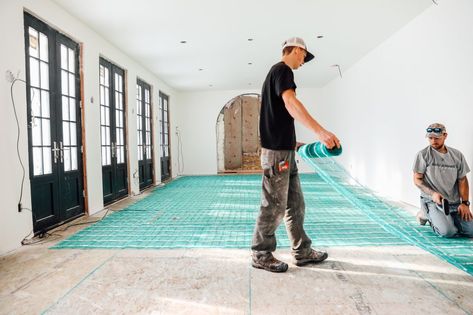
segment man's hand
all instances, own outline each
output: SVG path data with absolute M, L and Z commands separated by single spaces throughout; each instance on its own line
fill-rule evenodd
M 318 136 L 320 140 L 328 149 L 332 149 L 335 147 L 340 148 L 340 140 L 332 133 L 324 129 L 318 133 Z
M 465 221 L 469 221 L 473 220 L 473 216 L 468 206 L 464 204 L 460 204 L 458 208 L 458 211 L 461 219 Z
M 439 205 L 443 204 L 442 203 L 442 199 L 444 198 L 440 193 L 436 192 L 435 191 L 432 195 L 432 200 Z

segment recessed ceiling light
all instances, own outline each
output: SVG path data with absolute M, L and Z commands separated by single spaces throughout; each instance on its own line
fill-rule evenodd
M 181 40 L 180 42 L 181 44 L 185 44 L 188 42 L 185 40 Z

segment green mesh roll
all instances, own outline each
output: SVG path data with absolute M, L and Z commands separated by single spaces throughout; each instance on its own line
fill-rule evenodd
M 335 147 L 332 149 L 328 149 L 325 145 L 320 142 L 314 142 L 314 143 L 302 145 L 298 150 L 299 155 L 306 158 L 312 158 L 331 157 L 340 155 L 342 152 L 342 147 L 340 146 L 339 148 Z

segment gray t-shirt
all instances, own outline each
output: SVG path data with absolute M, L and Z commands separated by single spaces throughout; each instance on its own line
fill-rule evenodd
M 458 179 L 462 178 L 468 174 L 470 170 L 466 161 L 462 153 L 454 148 L 446 147 L 447 151 L 446 153 L 441 153 L 429 146 L 418 152 L 413 168 L 413 172 L 424 174 L 424 181 L 429 187 L 443 196 L 451 203 L 460 203 L 460 198 L 458 188 Z M 423 192 L 421 192 L 421 196 L 431 199 L 431 197 Z

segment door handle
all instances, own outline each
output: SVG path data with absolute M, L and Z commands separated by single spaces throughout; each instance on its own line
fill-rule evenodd
M 64 156 L 64 150 L 62 141 L 58 143 L 60 144 L 59 148 L 60 158 L 61 163 L 63 163 L 64 159 L 63 160 Z
M 53 153 L 54 158 L 54 162 L 56 165 L 58 158 L 58 151 L 60 151 L 60 150 L 57 146 L 57 144 L 55 140 L 53 143 L 53 148 L 51 149 Z

